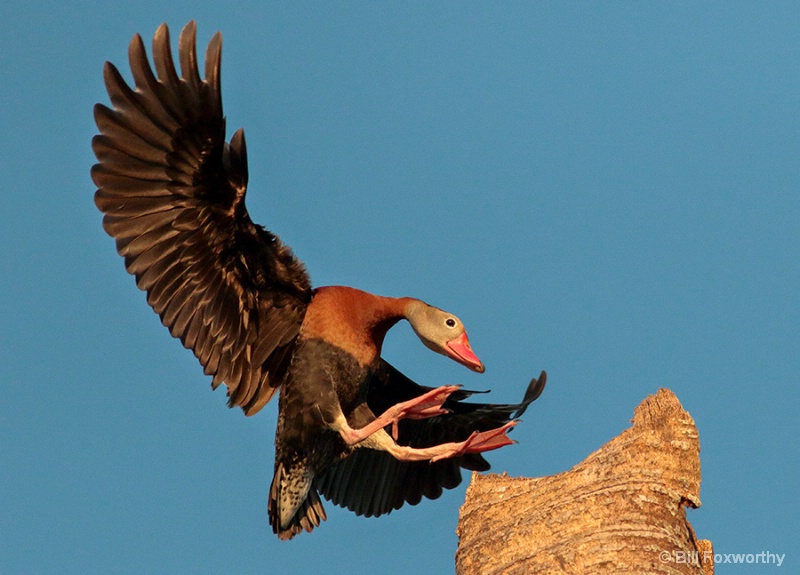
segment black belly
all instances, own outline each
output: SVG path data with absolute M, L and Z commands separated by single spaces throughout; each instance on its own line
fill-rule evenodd
M 298 342 L 279 400 L 279 418 L 276 442 L 280 449 L 281 444 L 297 450 L 308 450 L 321 441 L 335 443 L 339 433 L 331 431 L 330 426 L 340 413 L 349 419 L 356 407 L 366 401 L 369 370 L 361 365 L 347 352 L 321 339 L 309 339 Z M 343 452 L 349 452 L 339 438 Z

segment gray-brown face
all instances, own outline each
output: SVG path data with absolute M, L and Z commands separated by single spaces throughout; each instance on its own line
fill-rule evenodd
M 446 356 L 479 373 L 484 371 L 485 367 L 471 349 L 464 326 L 460 320 L 454 315 L 419 301 L 415 301 L 409 305 L 406 311 L 406 317 L 419 338 L 429 349 Z

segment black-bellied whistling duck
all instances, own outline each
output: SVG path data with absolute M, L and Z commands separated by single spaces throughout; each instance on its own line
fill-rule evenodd
M 228 387 L 229 406 L 240 406 L 248 416 L 258 412 L 281 387 L 276 445 L 275 473 L 269 495 L 270 524 L 282 540 L 319 525 L 326 517 L 318 494 L 361 515 L 379 515 L 426 497 L 435 498 L 461 482 L 460 468 L 484 471 L 490 467 L 480 453 L 512 443 L 506 433 L 545 386 L 545 374 L 531 381 L 522 403 L 513 405 L 471 404 L 462 401 L 471 394 L 454 386 L 427 388 L 410 381 L 380 357 L 384 335 L 398 320 L 407 319 L 424 345 L 480 373 L 485 369 L 470 347 L 464 327 L 457 317 L 413 298 L 385 298 L 346 287 L 312 288 L 305 268 L 279 238 L 251 221 L 243 202 L 248 178 L 245 141 L 241 129 L 226 143 L 220 91 L 221 36 L 217 32 L 207 48 L 204 80 L 198 74 L 194 21 L 182 30 L 179 42 L 180 78 L 173 63 L 167 26 L 161 25 L 153 40 L 154 75 L 140 37 L 135 35 L 128 52 L 136 89 L 129 88 L 113 64 L 105 63 L 104 77 L 113 108 L 96 104 L 95 117 L 100 133 L 91 142 L 98 161 L 91 171 L 105 230 L 116 239 L 117 250 L 166 328 L 197 356 L 214 388 L 223 383 Z

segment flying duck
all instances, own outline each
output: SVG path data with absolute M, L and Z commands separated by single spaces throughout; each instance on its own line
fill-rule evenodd
M 220 91 L 221 34 L 213 35 L 206 52 L 204 80 L 199 76 L 196 49 L 196 28 L 193 20 L 181 31 L 178 50 L 180 76 L 173 61 L 167 25 L 157 28 L 152 49 L 155 72 L 151 69 L 141 37 L 135 34 L 128 49 L 135 87 L 129 87 L 113 64 L 106 62 L 103 75 L 112 106 L 97 104 L 93 111 L 99 132 L 91 142 L 98 161 L 90 171 L 97 189 L 94 202 L 104 215 L 103 225 L 149 303 L 173 336 L 197 356 L 214 389 L 225 383 L 230 407 L 239 406 L 247 416 L 255 414 L 280 390 L 274 475 L 267 503 L 271 527 L 282 540 L 319 525 L 326 517 L 319 495 L 362 516 L 378 516 L 425 498 L 433 498 L 461 483 L 461 468 L 482 471 L 490 468 L 480 453 L 513 443 L 506 433 L 545 387 L 546 373 L 532 380 L 520 404 L 505 405 L 464 402 L 473 393 L 452 385 L 433 388 L 416 384 L 380 357 L 385 333 L 400 320 L 407 320 L 425 346 L 481 374 L 485 367 L 472 350 L 464 326 L 456 316 L 416 299 L 382 297 L 341 285 L 313 288 L 305 267 L 275 234 L 251 222 L 244 201 L 248 177 L 245 137 L 240 128 L 227 143 Z

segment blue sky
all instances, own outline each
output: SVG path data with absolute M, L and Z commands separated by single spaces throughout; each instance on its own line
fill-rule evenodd
M 565 471 L 627 427 L 636 404 L 662 386 L 672 388 L 698 425 L 702 451 L 702 508 L 688 514 L 700 537 L 711 538 L 720 553 L 784 552 L 787 568 L 800 562 L 797 433 L 800 314 L 800 9 L 794 2 L 505 3 L 441 2 L 312 3 L 234 2 L 42 3 L 13 0 L 0 6 L 0 170 L 2 174 L 0 325 L 0 573 L 258 573 L 452 573 L 457 516 L 465 487 L 378 519 L 364 519 L 327 503 L 328 522 L 286 544 L 272 536 L 265 511 L 272 470 L 275 404 L 249 419 L 226 407 L 222 389 L 213 394 L 194 357 L 169 336 L 127 274 L 92 202 L 92 105 L 106 99 L 101 70 L 106 59 L 126 69 L 127 43 L 136 31 L 148 42 L 162 21 L 176 33 L 192 17 L 203 46 L 217 29 L 223 33 L 223 99 L 230 132 L 245 126 L 250 157 L 249 209 L 254 219 L 280 235 L 307 264 L 315 285 L 346 284 L 384 295 L 412 295 L 460 315 L 488 372 L 479 376 L 425 349 L 405 324 L 390 332 L 384 356 L 419 383 L 489 388 L 495 402 L 517 401 L 531 376 L 546 368 L 549 387 L 512 434 L 520 443 L 489 455 L 495 471 L 530 477 Z M 720 568 L 722 572 L 754 573 L 752 566 Z

